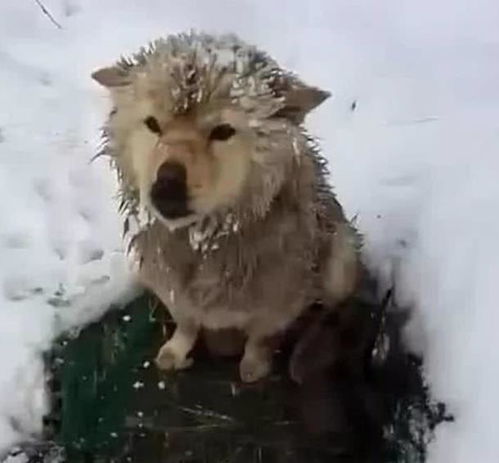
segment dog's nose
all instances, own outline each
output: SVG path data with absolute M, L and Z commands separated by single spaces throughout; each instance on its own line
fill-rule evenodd
M 176 187 L 184 185 L 185 187 L 186 179 L 186 171 L 185 166 L 177 162 L 164 162 L 159 168 L 157 172 L 157 181 L 165 186 Z
M 153 183 L 151 191 L 151 199 L 154 205 L 159 211 L 163 215 L 168 218 L 176 218 L 188 215 L 187 200 L 187 184 L 186 180 L 187 174 L 185 166 L 180 163 L 168 161 L 162 164 L 159 168 L 156 175 L 156 181 Z

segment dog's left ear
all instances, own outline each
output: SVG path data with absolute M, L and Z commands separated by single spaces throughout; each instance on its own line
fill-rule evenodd
M 284 99 L 284 105 L 275 116 L 281 117 L 285 117 L 300 125 L 304 120 L 307 114 L 318 106 L 331 96 L 330 92 L 322 90 L 318 88 L 310 86 L 295 78 L 290 78 L 282 88 L 281 93 Z
M 122 87 L 130 85 L 131 81 L 130 76 L 126 71 L 121 68 L 117 66 L 108 67 L 102 68 L 92 73 L 91 76 L 93 79 L 103 86 L 107 88 L 113 88 Z

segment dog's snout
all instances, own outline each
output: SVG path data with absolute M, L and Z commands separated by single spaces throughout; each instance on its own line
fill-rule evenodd
M 164 162 L 159 168 L 157 172 L 157 182 L 165 185 L 176 186 L 186 185 L 186 168 L 181 164 L 177 162 Z
M 151 193 L 151 199 L 153 204 L 164 217 L 171 219 L 187 216 L 190 213 L 188 209 L 187 178 L 187 174 L 185 166 L 177 162 L 167 161 L 158 168 L 155 181 L 152 186 Z

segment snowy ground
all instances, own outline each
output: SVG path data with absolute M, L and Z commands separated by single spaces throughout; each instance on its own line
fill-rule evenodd
M 131 291 L 120 247 L 120 227 L 112 197 L 114 185 L 105 161 L 87 162 L 97 149 L 98 130 L 106 109 L 104 94 L 88 77 L 91 70 L 159 35 L 193 27 L 216 31 L 234 31 L 272 53 L 282 64 L 299 72 L 306 80 L 333 91 L 334 97 L 310 119 L 311 126 L 323 139 L 325 151 L 331 155 L 334 184 L 351 217 L 355 214 L 366 239 L 366 255 L 383 277 L 396 279 L 400 301 L 415 305 L 415 317 L 407 336 L 414 349 L 425 354 L 428 379 L 435 396 L 449 403 L 458 423 L 439 427 L 436 441 L 431 445 L 429 462 L 499 462 L 499 445 L 494 426 L 499 406 L 499 342 L 496 334 L 499 267 L 499 217 L 498 147 L 499 137 L 499 4 L 494 0 L 443 0 L 439 2 L 318 0 L 286 2 L 286 8 L 263 0 L 145 0 L 47 0 L 43 2 L 63 28 L 57 28 L 32 0 L 13 0 L 0 3 L 0 292 L 0 450 L 39 430 L 43 408 L 43 379 L 40 352 L 61 328 L 78 325 L 96 316 L 112 302 L 129 296 Z

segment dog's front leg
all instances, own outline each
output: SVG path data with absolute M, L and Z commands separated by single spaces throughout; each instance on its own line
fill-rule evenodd
M 161 347 L 155 361 L 159 369 L 166 370 L 178 370 L 190 367 L 193 363 L 193 359 L 187 357 L 196 342 L 199 331 L 199 325 L 188 319 L 177 320 L 177 325 L 172 337 Z
M 263 378 L 269 374 L 272 368 L 272 361 L 276 338 L 258 333 L 254 332 L 249 334 L 246 342 L 243 356 L 239 366 L 240 376 L 242 381 L 248 383 L 255 382 Z

